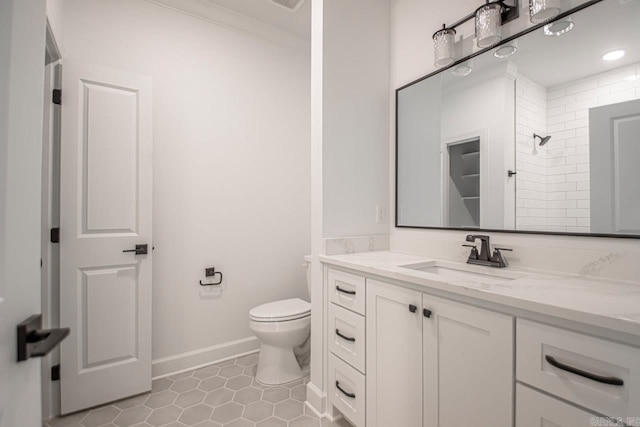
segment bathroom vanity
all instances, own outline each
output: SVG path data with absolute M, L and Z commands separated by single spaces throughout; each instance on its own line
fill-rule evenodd
M 383 251 L 320 257 L 323 267 L 325 298 L 325 353 L 328 413 L 336 416 L 343 415 L 356 427 L 447 427 L 452 426 L 497 427 L 640 425 L 640 287 L 633 283 L 540 272 L 519 268 L 501 269 L 428 259 L 412 255 Z

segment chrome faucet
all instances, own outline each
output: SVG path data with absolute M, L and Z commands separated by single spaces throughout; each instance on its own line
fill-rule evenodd
M 499 268 L 505 268 L 508 264 L 501 251 L 512 251 L 512 249 L 495 247 L 492 255 L 491 252 L 490 236 L 486 235 L 467 235 L 465 241 L 474 243 L 477 239 L 481 241 L 481 247 L 479 253 L 475 245 L 464 244 L 463 246 L 472 248 L 469 256 L 466 262 L 470 264 L 489 266 Z

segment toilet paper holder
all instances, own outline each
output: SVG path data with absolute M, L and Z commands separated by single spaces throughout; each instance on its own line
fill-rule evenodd
M 208 278 L 213 278 L 214 281 L 217 276 L 218 278 L 217 282 L 207 283 L 203 283 L 202 279 L 199 282 L 201 287 L 202 286 L 217 286 L 222 284 L 223 276 L 221 272 L 217 271 L 215 271 L 215 267 L 211 267 L 209 268 L 205 268 L 205 277 Z

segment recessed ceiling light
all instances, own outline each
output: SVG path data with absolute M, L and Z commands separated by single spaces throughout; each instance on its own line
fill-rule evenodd
M 621 58 L 625 55 L 625 51 L 623 50 L 614 50 L 603 54 L 602 59 L 605 61 L 613 61 L 617 60 Z

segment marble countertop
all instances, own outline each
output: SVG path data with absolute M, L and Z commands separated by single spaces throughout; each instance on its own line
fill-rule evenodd
M 422 286 L 428 291 L 434 289 L 551 316 L 626 333 L 640 337 L 640 283 L 543 272 L 522 268 L 509 267 L 500 269 L 437 260 L 403 253 L 387 251 L 380 251 L 327 256 L 319 256 L 320 261 L 324 263 Z M 434 261 L 451 266 L 486 274 L 509 274 L 516 278 L 509 280 L 487 280 L 479 281 L 451 278 L 437 274 L 409 269 L 401 266 L 430 262 Z

